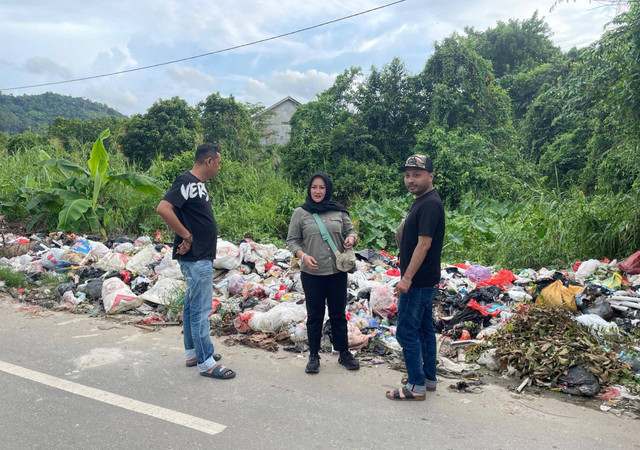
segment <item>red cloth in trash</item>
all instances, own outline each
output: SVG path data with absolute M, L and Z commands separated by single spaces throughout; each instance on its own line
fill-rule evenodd
M 480 288 L 485 287 L 491 285 L 499 287 L 502 290 L 506 290 L 510 287 L 512 283 L 516 278 L 514 274 L 510 271 L 506 269 L 501 269 L 494 277 L 489 279 L 483 280 L 477 283 L 475 287 Z
M 503 310 L 498 309 L 492 312 L 488 312 L 487 310 L 490 306 L 483 306 L 478 303 L 474 300 L 470 300 L 467 304 L 468 307 L 472 309 L 477 310 L 484 316 L 495 316 L 499 315 L 502 311 Z
M 632 275 L 640 274 L 640 250 L 630 256 L 625 260 L 617 264 L 617 268 L 626 273 Z
M 470 267 L 471 267 L 470 265 L 459 263 L 455 263 L 457 264 L 453 264 L 453 266 L 461 269 L 466 270 Z
M 399 269 L 391 269 L 386 272 L 386 274 L 389 276 L 400 277 L 401 275 L 401 273 Z
M 577 272 L 577 271 L 581 265 L 582 263 L 582 261 L 577 261 L 573 266 L 573 271 L 576 272 Z

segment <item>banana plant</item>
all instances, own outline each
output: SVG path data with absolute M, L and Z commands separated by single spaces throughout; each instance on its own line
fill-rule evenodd
M 106 209 L 101 203 L 101 191 L 112 183 L 117 182 L 128 186 L 144 194 L 152 195 L 158 192 L 155 180 L 149 177 L 131 172 L 114 174 L 108 171 L 109 159 L 103 141 L 110 136 L 110 131 L 107 127 L 99 136 L 93 146 L 86 168 L 64 159 L 52 158 L 42 150 L 37 165 L 42 168 L 43 177 L 36 178 L 28 177 L 23 181 L 23 186 L 19 191 L 21 196 L 30 199 L 25 208 L 34 215 L 31 226 L 46 216 L 57 216 L 57 226 L 59 230 L 80 232 L 90 229 L 92 232 L 106 234 L 103 224 Z

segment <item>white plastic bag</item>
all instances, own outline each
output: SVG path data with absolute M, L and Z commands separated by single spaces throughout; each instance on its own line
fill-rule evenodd
M 41 260 L 44 267 L 50 270 L 53 270 L 61 259 L 65 252 L 65 250 L 61 248 L 54 248 L 47 251 L 42 255 Z
M 154 245 L 148 245 L 129 259 L 126 265 L 126 269 L 141 275 L 152 276 L 153 272 L 147 267 L 156 262 L 162 258 L 161 254 L 155 250 Z
M 249 321 L 249 326 L 253 331 L 271 332 L 275 333 L 279 331 L 283 328 L 287 328 L 293 323 L 297 323 L 303 321 L 306 316 L 306 307 L 303 305 L 298 305 L 294 303 L 282 303 L 264 313 L 255 312 L 253 316 Z
M 113 314 L 136 308 L 142 304 L 143 300 L 135 295 L 123 281 L 116 277 L 105 279 L 102 288 L 102 296 L 104 308 L 107 314 Z
M 598 333 L 604 333 L 608 334 L 616 332 L 618 328 L 617 324 L 613 322 L 609 322 L 604 319 L 596 314 L 585 314 L 578 317 L 574 319 L 581 324 L 588 327 L 592 327 Z
M 169 278 L 160 278 L 153 287 L 138 297 L 141 299 L 158 305 L 168 305 L 172 299 L 176 298 L 185 292 L 186 292 L 186 282 Z
M 576 272 L 576 277 L 583 280 L 587 278 L 591 275 L 595 273 L 600 264 L 600 262 L 596 259 L 592 259 L 587 261 L 583 261 Z
M 108 254 L 100 260 L 98 262 L 95 266 L 97 268 L 103 270 L 107 272 L 114 272 L 112 271 L 120 272 L 126 268 L 127 260 L 127 256 L 123 253 L 113 252 Z
M 164 277 L 178 280 L 185 279 L 181 271 L 178 261 L 173 259 L 171 251 L 168 251 L 164 256 L 160 263 L 155 269 L 156 274 L 161 275 Z
M 241 251 L 238 247 L 231 243 L 220 239 L 217 242 L 216 257 L 213 263 L 213 267 L 217 269 L 223 269 L 230 270 L 238 268 L 242 262 L 242 258 L 243 256 Z
M 101 259 L 111 252 L 111 251 L 107 246 L 100 242 L 96 241 L 89 240 L 91 248 L 91 257 L 96 261 Z

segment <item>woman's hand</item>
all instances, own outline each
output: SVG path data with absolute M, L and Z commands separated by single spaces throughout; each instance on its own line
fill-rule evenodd
M 311 256 L 307 254 L 303 254 L 303 261 L 308 268 L 312 270 L 317 270 L 318 268 L 317 261 Z
M 345 240 L 343 245 L 345 249 L 350 249 L 354 247 L 355 247 L 357 241 L 357 237 L 352 235 L 353 236 L 348 236 Z

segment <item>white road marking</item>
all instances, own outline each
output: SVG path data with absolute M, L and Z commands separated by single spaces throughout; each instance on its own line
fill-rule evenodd
M 101 336 L 101 334 L 92 334 L 88 335 L 80 335 L 72 336 L 73 339 L 84 338 L 94 337 Z
M 227 426 L 190 415 L 142 402 L 98 389 L 89 387 L 73 382 L 38 372 L 8 363 L 0 360 L 0 370 L 10 374 L 91 399 L 170 422 L 212 435 L 222 432 Z

